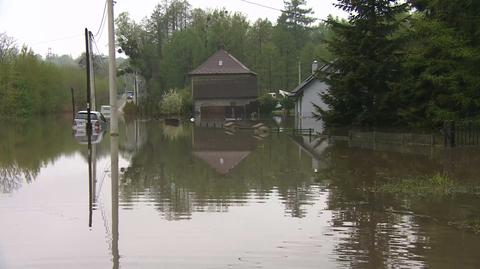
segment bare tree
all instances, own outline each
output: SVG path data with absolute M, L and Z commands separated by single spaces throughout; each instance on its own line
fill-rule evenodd
M 5 63 L 10 60 L 18 53 L 18 49 L 13 38 L 6 35 L 6 33 L 0 33 L 0 64 Z

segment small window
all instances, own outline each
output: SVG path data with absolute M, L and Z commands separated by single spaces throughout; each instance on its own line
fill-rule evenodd
M 218 65 L 221 66 L 223 65 L 223 61 L 221 60 L 219 60 Z

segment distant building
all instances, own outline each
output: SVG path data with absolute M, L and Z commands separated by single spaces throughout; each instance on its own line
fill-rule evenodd
M 250 118 L 251 114 L 258 111 L 258 105 L 256 99 L 258 98 L 257 75 L 249 69 L 233 56 L 223 49 L 220 49 L 197 68 L 190 72 L 193 101 L 195 115 L 202 120 L 237 120 Z
M 319 70 L 316 60 L 312 65 L 312 74 L 293 90 L 292 89 L 291 95 L 295 100 L 295 128 L 302 129 L 314 129 L 315 132 L 323 132 L 323 123 L 314 118 L 313 113 L 316 112 L 314 104 L 324 109 L 328 108 L 319 95 L 325 93 L 329 86 L 323 81 L 318 78 L 317 71 Z M 322 70 L 325 66 L 321 68 Z

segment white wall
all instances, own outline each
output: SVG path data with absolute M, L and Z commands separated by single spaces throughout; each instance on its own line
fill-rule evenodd
M 328 87 L 323 81 L 315 80 L 310 83 L 304 90 L 302 96 L 298 100 L 296 104 L 296 122 L 297 128 L 303 129 L 307 129 L 311 128 L 315 130 L 315 132 L 323 132 L 322 122 L 317 120 L 313 117 L 312 113 L 316 111 L 313 103 L 319 106 L 324 109 L 328 108 L 324 102 L 320 99 L 319 93 L 322 93 L 326 91 Z

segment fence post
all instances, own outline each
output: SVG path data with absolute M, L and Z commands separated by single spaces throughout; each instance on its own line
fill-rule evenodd
M 455 122 L 453 121 L 445 121 L 444 124 L 443 132 L 444 134 L 444 143 L 445 147 L 455 147 L 456 143 L 455 139 L 456 137 Z

